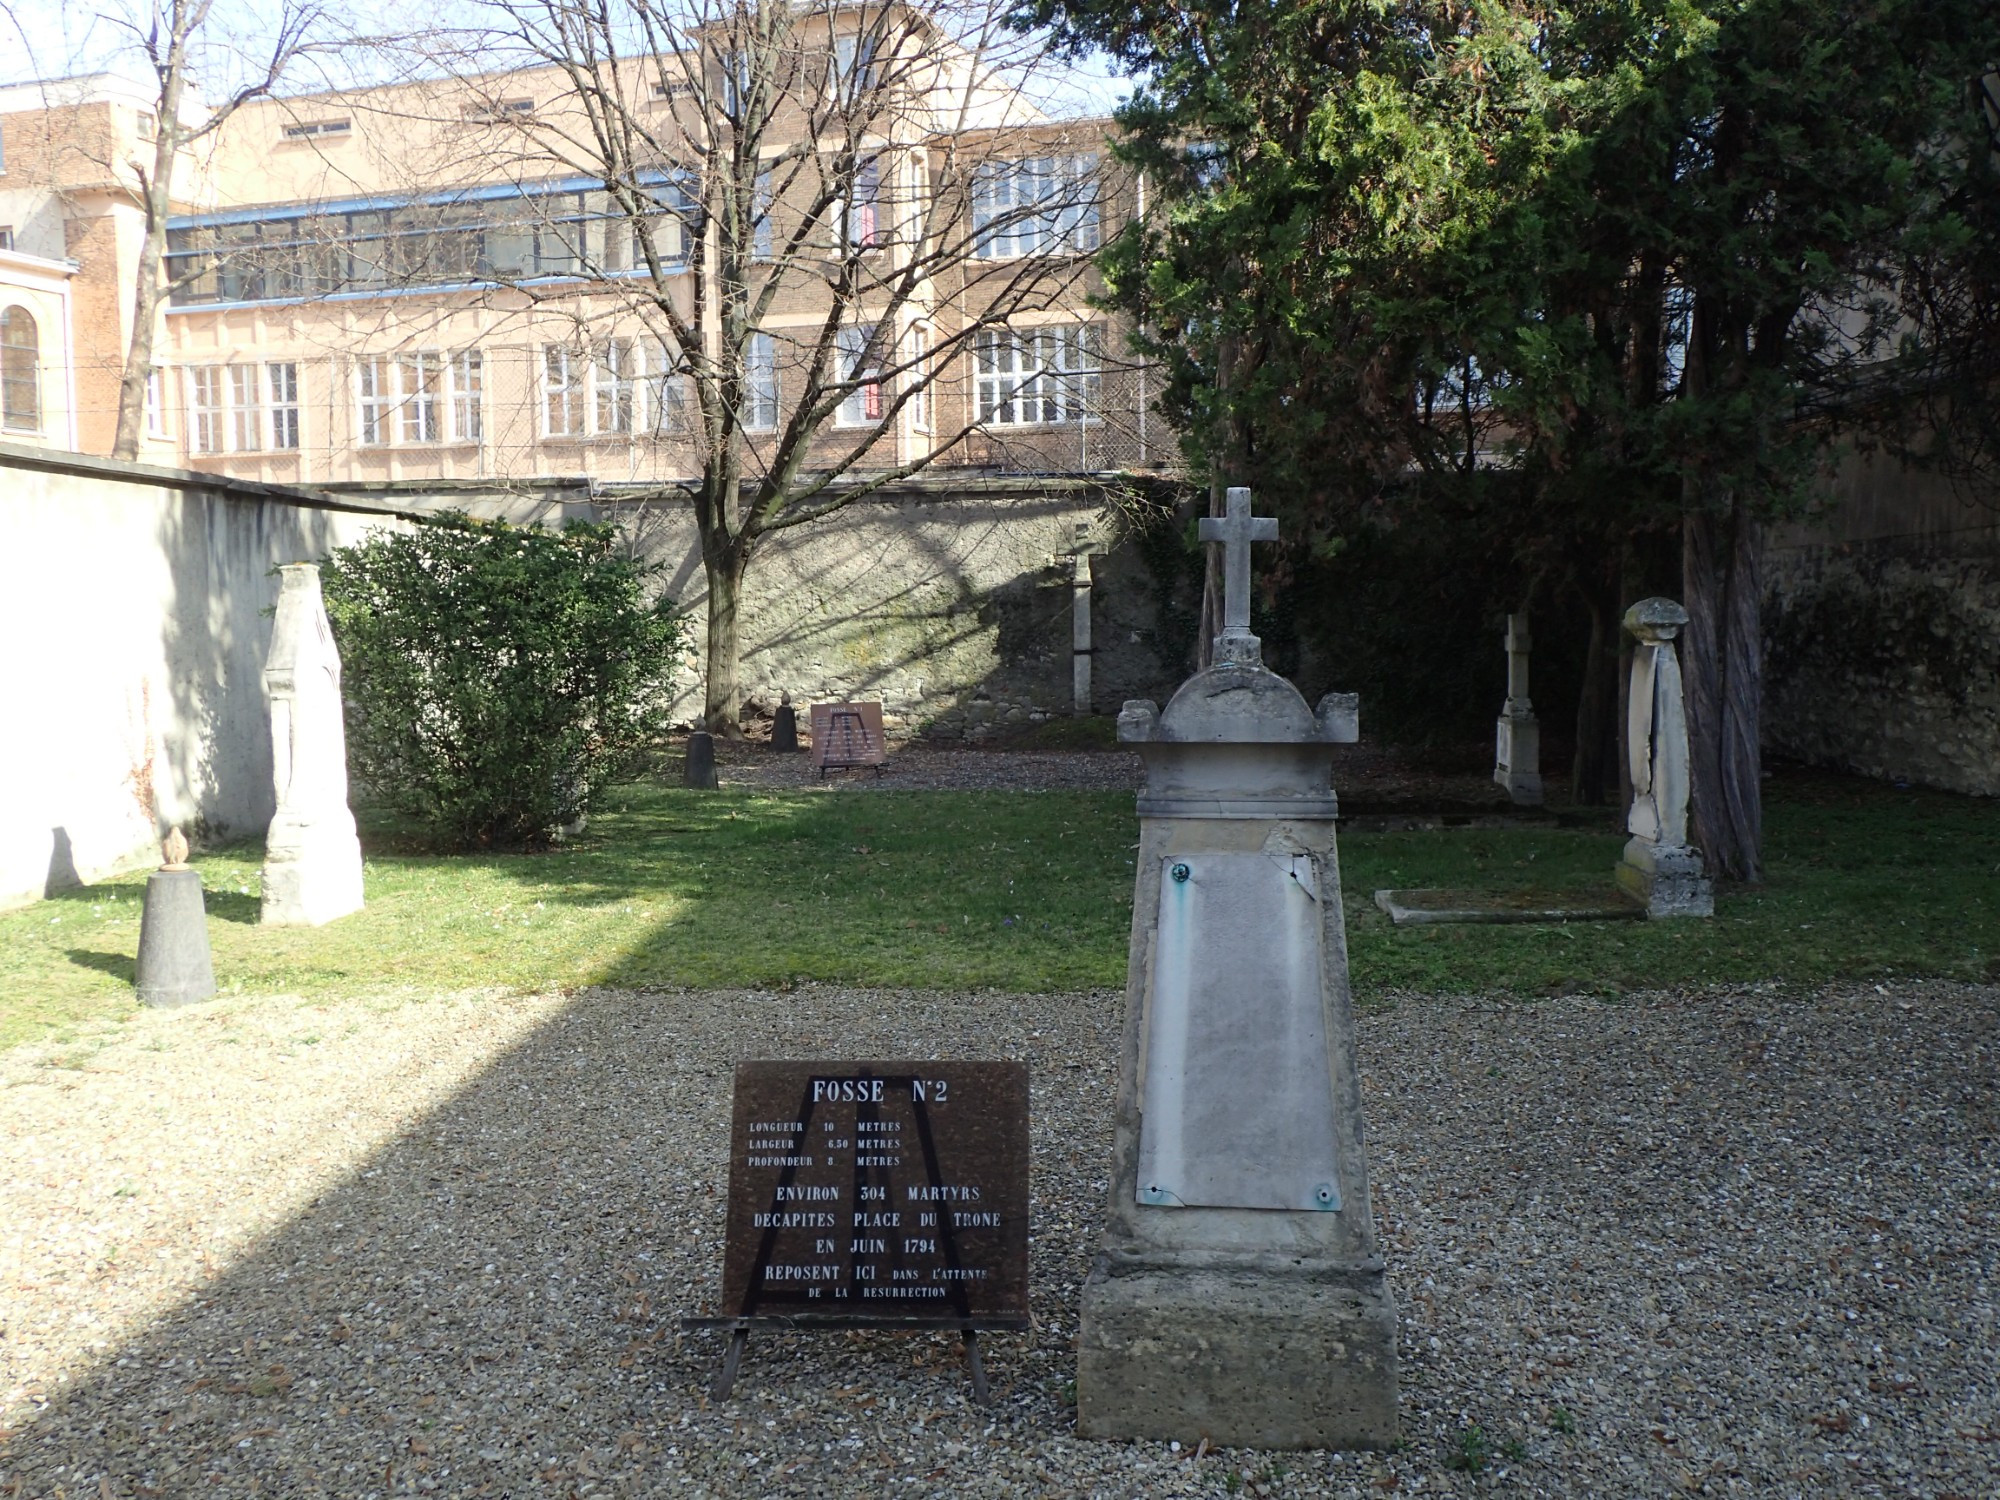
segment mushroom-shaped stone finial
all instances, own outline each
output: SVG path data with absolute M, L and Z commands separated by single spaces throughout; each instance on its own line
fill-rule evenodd
M 171 871 L 188 869 L 189 844 L 179 827 L 174 826 L 162 842 L 163 863 L 161 869 Z

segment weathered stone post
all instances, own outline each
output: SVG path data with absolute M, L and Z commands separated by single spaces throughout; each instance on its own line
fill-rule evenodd
M 135 974 L 135 988 L 139 1001 L 150 1006 L 176 1006 L 206 999 L 217 993 L 205 917 L 205 906 L 200 876 L 186 863 L 190 847 L 178 827 L 171 829 L 162 846 L 163 863 L 148 879 L 143 905 Z
M 1681 677 L 1674 640 L 1689 619 L 1683 607 L 1668 598 L 1649 598 L 1632 605 L 1623 618 L 1624 628 L 1635 637 L 1628 703 L 1628 754 L 1633 797 L 1628 816 L 1629 839 L 1616 873 L 1620 886 L 1646 905 L 1649 917 L 1713 916 L 1713 895 L 1701 852 L 1687 843 L 1690 756 Z
M 308 563 L 281 567 L 281 584 L 264 678 L 269 701 L 277 809 L 268 831 L 262 878 L 262 923 L 276 925 L 320 925 L 363 907 L 362 861 L 353 817 L 349 807 L 340 662 L 324 608 L 318 568 Z
M 1354 700 L 1331 694 L 1316 714 L 1292 685 L 1264 667 L 1249 625 L 1249 543 L 1276 539 L 1276 522 L 1251 517 L 1249 490 L 1231 489 L 1226 519 L 1202 521 L 1201 539 L 1225 546 L 1225 609 L 1212 667 L 1183 684 L 1163 713 L 1145 701 L 1126 703 L 1118 732 L 1146 761 L 1111 1195 L 1102 1249 L 1082 1294 L 1078 1381 L 1078 1430 L 1089 1437 L 1207 1439 L 1223 1447 L 1386 1447 L 1397 1435 L 1396 1323 L 1372 1217 L 1340 896 L 1330 744 L 1354 738 Z
M 1497 727 L 1494 781 L 1506 790 L 1515 805 L 1538 806 L 1543 802 L 1543 785 L 1539 770 L 1539 727 L 1529 695 L 1529 664 L 1531 641 L 1526 614 L 1507 615 L 1508 694 Z
M 1090 522 L 1078 521 L 1075 528 L 1075 541 L 1068 555 L 1071 569 L 1072 606 L 1072 687 L 1073 711 L 1079 715 L 1088 715 L 1092 708 L 1092 658 L 1094 649 L 1092 631 L 1093 558 L 1100 549 L 1092 538 Z

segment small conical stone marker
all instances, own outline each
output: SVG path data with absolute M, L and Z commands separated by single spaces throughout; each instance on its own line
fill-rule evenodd
M 217 992 L 206 925 L 202 886 L 199 875 L 187 865 L 188 843 L 178 827 L 171 830 L 162 846 L 164 864 L 149 877 L 144 900 L 135 979 L 138 1000 L 152 1006 L 177 1006 L 209 998 Z
M 774 712 L 770 744 L 773 752 L 796 753 L 799 749 L 795 708 L 788 701 L 779 705 Z
M 684 785 L 690 788 L 715 790 L 718 786 L 712 735 L 703 731 L 694 731 L 689 736 L 686 751 Z

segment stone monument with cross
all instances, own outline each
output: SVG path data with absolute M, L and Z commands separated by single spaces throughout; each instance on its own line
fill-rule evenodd
M 1262 1448 L 1387 1447 L 1397 1431 L 1396 1322 L 1371 1210 L 1337 858 L 1331 744 L 1354 738 L 1353 699 L 1331 694 L 1315 711 L 1289 682 L 1265 668 L 1249 624 L 1250 544 L 1277 539 L 1276 522 L 1252 516 L 1248 490 L 1231 489 L 1226 517 L 1202 522 L 1201 539 L 1224 547 L 1224 613 L 1211 667 L 1185 682 L 1163 711 L 1145 700 L 1125 704 L 1118 732 L 1146 764 L 1107 1230 L 1082 1297 L 1077 1385 L 1079 1430 L 1084 1436 L 1165 1439 Z

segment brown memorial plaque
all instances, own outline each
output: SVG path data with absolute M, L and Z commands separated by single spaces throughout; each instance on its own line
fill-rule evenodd
M 964 1327 L 1025 1327 L 1028 1316 L 1028 1069 L 1022 1062 L 753 1062 L 738 1063 L 735 1081 L 722 1313 L 726 1317 Z

